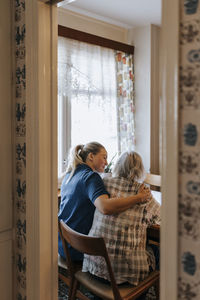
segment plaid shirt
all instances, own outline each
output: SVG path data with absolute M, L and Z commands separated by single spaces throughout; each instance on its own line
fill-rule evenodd
M 141 281 L 148 276 L 150 266 L 155 270 L 155 259 L 151 249 L 146 248 L 146 229 L 150 224 L 160 224 L 160 204 L 151 196 L 150 202 L 143 204 L 138 204 L 121 213 L 113 215 L 104 215 L 96 209 L 93 221 L 93 224 L 89 233 L 90 236 L 100 236 L 104 237 L 115 276 L 117 284 L 128 282 L 136 286 Z M 104 178 L 105 187 L 112 197 L 125 197 L 136 194 L 141 184 L 136 182 L 131 182 L 124 178 L 114 177 L 116 178 Z M 88 272 L 102 278 L 109 280 L 109 277 L 104 259 L 99 257 L 84 255 L 83 271 Z

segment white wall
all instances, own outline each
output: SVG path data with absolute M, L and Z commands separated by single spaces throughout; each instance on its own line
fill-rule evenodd
M 150 26 L 140 27 L 129 30 L 129 41 L 133 44 L 135 48 L 134 52 L 135 72 L 135 97 L 136 113 L 135 123 L 136 145 L 136 151 L 141 154 L 144 164 L 146 172 L 150 170 L 150 132 L 151 128 L 150 121 L 150 72 L 151 44 L 151 28 Z
M 136 112 L 135 117 L 136 151 L 141 154 L 144 164 L 146 172 L 152 171 L 151 172 L 159 173 L 159 130 L 158 132 L 159 124 L 159 86 L 158 82 L 159 72 L 159 58 L 158 54 L 159 46 L 159 28 L 154 25 L 147 25 L 147 26 L 130 29 L 128 35 L 128 42 L 134 45 L 135 49 L 134 53 L 135 71 L 135 98 Z
M 59 8 L 58 11 L 58 24 L 64 26 L 78 30 L 82 31 L 99 36 L 113 40 L 124 43 L 127 43 L 127 33 L 128 33 L 127 29 L 114 25 L 101 21 L 95 19 L 90 17 L 84 16 L 80 14 L 61 8 Z
M 161 162 L 162 158 L 161 151 L 161 131 L 162 123 L 160 120 L 160 94 L 161 96 L 160 87 L 160 31 L 160 27 L 155 25 L 151 25 L 151 76 L 150 74 L 151 82 L 151 151 L 150 149 L 151 157 L 150 169 L 151 173 L 161 174 Z

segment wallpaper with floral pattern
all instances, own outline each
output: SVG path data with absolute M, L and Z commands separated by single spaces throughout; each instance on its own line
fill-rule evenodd
M 178 298 L 183 300 L 200 299 L 200 139 L 199 135 L 200 131 L 200 5 L 198 0 L 180 0 L 180 65 L 180 101 L 179 114 L 180 118 L 179 147 L 179 275 Z
M 16 152 L 15 161 L 15 209 L 14 213 L 15 233 L 14 257 L 16 266 L 14 274 L 15 294 L 15 299 L 20 300 L 26 300 L 26 65 L 25 61 L 26 55 L 26 51 L 25 42 L 26 38 L 25 15 L 25 0 L 14 0 L 15 14 L 14 34 L 15 42 L 15 100 L 14 98 L 16 108 L 15 113 L 15 154 Z

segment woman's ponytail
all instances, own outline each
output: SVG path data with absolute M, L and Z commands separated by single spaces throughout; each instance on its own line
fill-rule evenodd
M 66 183 L 69 182 L 72 177 L 73 176 L 76 169 L 79 164 L 86 164 L 87 157 L 89 153 L 93 153 L 95 155 L 103 148 L 105 147 L 99 143 L 95 142 L 92 142 L 85 145 L 81 144 L 80 144 L 76 146 L 72 149 L 70 154 L 68 163 L 66 171 L 71 173 L 70 174 Z

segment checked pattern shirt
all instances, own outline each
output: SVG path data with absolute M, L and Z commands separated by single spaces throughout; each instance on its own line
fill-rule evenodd
M 153 224 L 160 224 L 160 204 L 151 196 L 150 200 L 144 204 L 137 204 L 123 212 L 118 214 L 108 215 L 104 215 L 96 209 L 94 216 L 93 223 L 89 235 L 92 236 L 103 237 L 105 240 L 117 284 L 128 282 L 134 285 L 136 285 L 148 276 L 150 266 L 155 270 L 155 259 L 151 248 L 146 247 L 146 239 L 147 241 L 146 231 L 147 227 Z M 141 184 L 137 182 L 131 182 L 124 178 L 113 177 L 109 178 L 105 178 L 104 181 L 105 186 L 111 197 L 126 197 L 132 195 L 137 194 Z M 104 259 L 105 258 L 85 255 L 83 265 L 83 271 L 88 272 L 102 278 L 109 280 L 107 269 Z

